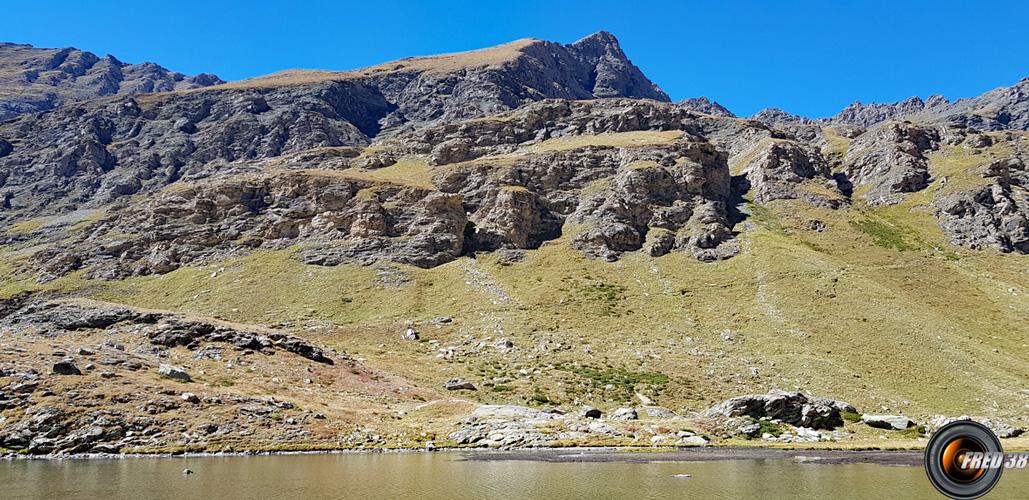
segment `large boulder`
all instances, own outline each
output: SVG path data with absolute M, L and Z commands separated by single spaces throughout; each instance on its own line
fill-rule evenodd
M 637 420 L 638 416 L 637 411 L 633 408 L 618 408 L 610 413 L 608 416 L 608 419 L 615 420 Z
M 900 415 L 881 415 L 865 414 L 861 416 L 861 421 L 869 426 L 877 428 L 895 430 L 902 430 L 916 425 L 910 418 Z
M 160 364 L 158 370 L 158 374 L 166 378 L 183 382 L 191 382 L 192 380 L 191 376 L 183 368 L 167 364 Z
M 799 392 L 772 391 L 767 394 L 742 396 L 730 399 L 709 408 L 702 412 L 703 416 L 720 420 L 736 417 L 750 417 L 756 419 L 766 418 L 796 426 L 817 429 L 833 429 L 842 425 L 841 408 L 850 407 L 846 403 L 836 402 L 830 400 L 810 398 Z
M 52 368 L 52 372 L 57 375 L 81 375 L 82 373 L 72 360 L 62 360 L 62 361 L 55 363 Z

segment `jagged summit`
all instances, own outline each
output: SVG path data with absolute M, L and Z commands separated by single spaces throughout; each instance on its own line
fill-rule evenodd
M 154 63 L 128 64 L 111 55 L 100 57 L 93 53 L 72 48 L 37 48 L 27 44 L 0 43 L 0 120 L 9 119 L 20 114 L 48 110 L 66 103 L 86 100 L 109 95 L 168 91 L 189 89 L 224 83 L 217 76 L 209 74 L 190 76 L 168 70 Z
M 730 110 L 716 101 L 712 101 L 705 96 L 683 99 L 677 103 L 687 109 L 715 116 L 736 117 Z
M 948 105 L 949 101 L 940 95 L 933 95 L 924 101 L 917 95 L 904 100 L 892 103 L 879 103 L 863 104 L 859 101 L 855 101 L 831 118 L 832 122 L 863 126 L 869 126 L 899 117 L 936 109 Z
M 787 112 L 779 108 L 766 108 L 751 116 L 751 119 L 761 122 L 772 124 L 784 124 L 788 125 L 809 124 L 816 122 L 811 119 Z

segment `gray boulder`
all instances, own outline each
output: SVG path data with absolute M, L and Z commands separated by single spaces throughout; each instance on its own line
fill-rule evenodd
M 475 386 L 470 382 L 464 380 L 460 378 L 456 378 L 448 381 L 443 385 L 444 389 L 452 391 L 461 390 L 477 390 Z
M 608 416 L 608 419 L 615 420 L 637 420 L 638 416 L 637 411 L 633 408 L 618 408 L 610 413 Z
M 699 446 L 705 446 L 709 443 L 708 439 L 702 436 L 694 435 L 690 436 L 683 437 L 678 440 L 678 444 L 684 446 L 692 447 Z
M 861 416 L 861 422 L 872 427 L 884 429 L 901 430 L 914 426 L 915 424 L 910 418 L 900 415 L 879 415 L 865 414 Z
M 158 374 L 163 377 L 184 382 L 191 382 L 192 380 L 191 376 L 182 368 L 167 364 L 160 364 L 158 368 Z

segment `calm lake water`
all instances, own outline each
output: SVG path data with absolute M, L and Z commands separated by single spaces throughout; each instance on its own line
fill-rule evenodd
M 83 460 L 0 461 L 0 499 L 82 498 L 157 499 L 287 498 L 292 499 L 379 498 L 502 499 L 705 498 L 862 498 L 942 498 L 931 488 L 922 467 L 868 464 L 813 464 L 793 459 L 728 460 L 722 461 L 628 463 L 624 462 L 564 463 L 518 460 L 464 460 L 460 453 L 362 454 L 224 457 L 187 457 Z M 1025 498 L 1029 488 L 1029 471 L 1008 471 L 988 498 Z M 184 467 L 195 471 L 194 475 L 182 476 Z M 671 477 L 677 474 L 691 474 L 690 478 Z

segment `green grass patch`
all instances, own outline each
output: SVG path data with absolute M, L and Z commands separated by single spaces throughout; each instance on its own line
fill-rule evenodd
M 614 283 L 594 279 L 587 275 L 586 280 L 565 279 L 571 282 L 571 286 L 575 293 L 584 299 L 599 306 L 600 314 L 606 316 L 620 316 L 623 312 L 620 307 L 626 297 L 627 287 Z
M 864 219 L 862 220 L 852 220 L 848 223 L 854 228 L 872 237 L 874 245 L 886 248 L 890 248 L 900 251 L 916 250 L 918 246 L 908 241 L 905 236 L 905 232 L 895 226 L 885 223 L 870 219 Z
M 620 367 L 603 369 L 589 366 L 572 366 L 558 365 L 557 369 L 575 374 L 591 380 L 595 385 L 602 386 L 611 385 L 630 389 L 640 385 L 658 386 L 668 384 L 670 379 L 666 374 L 658 372 L 635 372 Z
M 38 218 L 21 221 L 13 224 L 8 227 L 6 231 L 10 235 L 24 235 L 32 233 L 39 229 L 52 218 L 48 217 L 41 218 Z
M 758 225 L 774 233 L 785 234 L 785 228 L 776 214 L 766 206 L 748 202 L 746 205 L 750 214 L 750 219 Z

